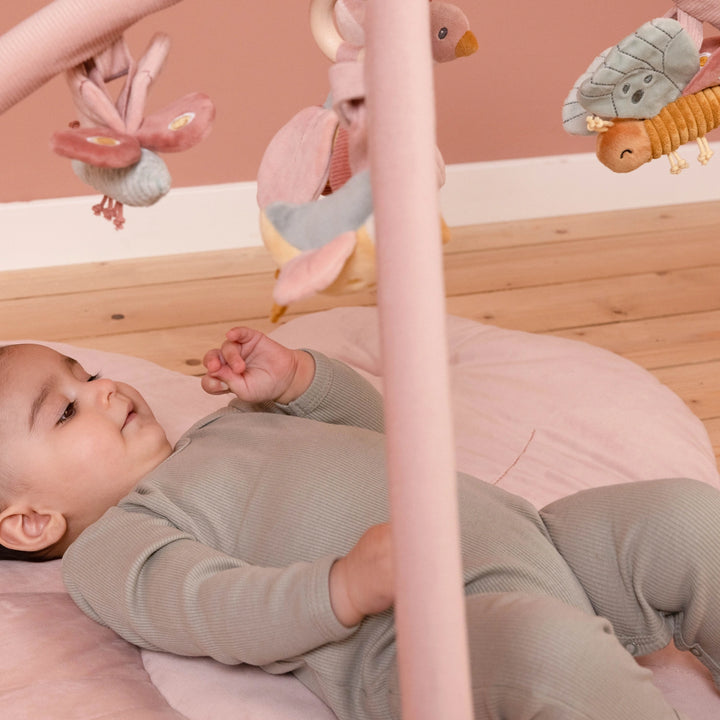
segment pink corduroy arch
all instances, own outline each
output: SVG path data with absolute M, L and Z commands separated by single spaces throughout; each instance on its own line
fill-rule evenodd
M 445 327 L 445 306 L 436 175 L 434 95 L 427 0 L 368 0 L 366 73 L 370 124 L 369 137 L 378 258 L 378 289 L 385 384 L 391 511 L 397 570 L 396 614 L 403 717 L 414 720 L 469 720 L 472 716 L 462 583 Z M 48 81 L 110 46 L 129 27 L 146 16 L 176 4 L 179 0 L 56 0 L 0 37 L 0 114 Z

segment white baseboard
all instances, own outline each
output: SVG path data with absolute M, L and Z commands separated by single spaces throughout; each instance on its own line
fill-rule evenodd
M 152 208 L 126 208 L 126 228 L 117 232 L 110 223 L 93 215 L 90 207 L 99 200 L 94 196 L 0 204 L 0 270 L 18 269 L 261 245 L 254 182 L 174 189 Z M 713 200 L 720 198 L 720 144 L 711 145 L 719 157 L 705 168 L 694 162 L 689 145 L 685 153 L 691 166 L 679 175 L 671 175 L 667 161 L 659 159 L 627 175 L 614 174 L 599 163 L 592 153 L 452 165 L 448 166 L 446 183 L 441 192 L 441 206 L 447 224 L 454 226 Z
M 168 195 L 151 208 L 125 208 L 126 227 L 118 231 L 111 222 L 94 215 L 91 209 L 99 200 L 99 195 L 15 203 L 0 204 L 0 270 L 39 267 L 162 255 L 260 245 L 257 205 L 255 198 L 255 183 L 229 184 L 172 189 Z
M 567 215 L 707 201 L 720 199 L 720 143 L 709 143 L 717 157 L 704 167 L 695 160 L 697 149 L 694 143 L 682 149 L 681 153 L 690 166 L 678 175 L 672 175 L 667 158 L 660 158 L 628 174 L 613 173 L 599 162 L 594 153 L 553 156 L 449 166 L 445 185 L 441 192 L 441 201 L 446 220 L 452 226 Z

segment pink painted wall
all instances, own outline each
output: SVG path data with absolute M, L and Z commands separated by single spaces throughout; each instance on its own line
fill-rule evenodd
M 468 15 L 481 47 L 473 56 L 436 67 L 438 143 L 448 164 L 592 151 L 593 139 L 567 136 L 560 123 L 561 105 L 573 83 L 597 54 L 651 18 L 663 15 L 673 5 L 651 0 L 608 0 L 604 3 L 579 3 L 575 0 L 488 2 L 477 0 L 454 0 Z M 140 55 L 153 33 L 160 30 L 170 33 L 174 43 L 163 73 L 150 93 L 150 109 L 157 108 L 187 92 L 200 89 L 214 98 L 218 112 L 213 134 L 190 152 L 167 157 L 175 187 L 254 180 L 263 151 L 273 134 L 300 108 L 325 101 L 328 62 L 314 44 L 308 26 L 309 0 L 261 0 L 257 3 L 234 0 L 185 0 L 178 5 L 143 20 L 126 34 L 133 52 Z M 53 131 L 62 128 L 75 117 L 63 77 L 58 77 L 0 117 L 0 202 L 92 194 L 92 190 L 76 179 L 67 161 L 49 152 L 48 139 Z M 44 4 L 46 0 L 1 3 L 0 32 L 5 31 Z

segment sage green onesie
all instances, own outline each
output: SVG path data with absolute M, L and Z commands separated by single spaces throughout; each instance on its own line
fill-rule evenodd
M 236 401 L 193 426 L 179 441 L 173 454 L 75 541 L 63 557 L 63 578 L 72 597 L 85 613 L 140 647 L 193 656 L 209 656 L 227 664 L 250 663 L 273 673 L 292 672 L 343 720 L 399 718 L 392 611 L 366 618 L 359 626 L 347 629 L 336 620 L 329 601 L 328 576 L 333 561 L 348 552 L 368 526 L 388 519 L 381 398 L 372 387 L 346 365 L 315 353 L 316 373 L 310 389 L 288 406 L 247 407 Z M 459 484 L 465 579 L 476 719 L 580 718 L 598 720 L 660 720 L 679 718 L 631 656 L 662 647 L 673 639 L 697 653 L 719 679 L 716 662 L 720 657 L 720 562 L 718 558 L 720 493 L 707 485 L 686 480 L 656 481 L 592 490 L 554 503 L 539 514 L 527 501 L 461 473 Z

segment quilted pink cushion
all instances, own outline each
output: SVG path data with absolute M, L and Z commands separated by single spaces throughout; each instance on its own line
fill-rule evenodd
M 60 578 L 60 561 L 42 565 L 4 562 L 1 572 L 3 590 L 0 594 L 0 632 L 2 636 L 2 673 L 0 677 L 0 705 L 3 717 L 12 720 L 31 718 L 95 719 L 122 718 L 137 720 L 181 720 L 184 716 L 171 708 L 144 668 L 139 650 L 120 639 L 111 631 L 94 623 L 80 613 L 65 591 Z

